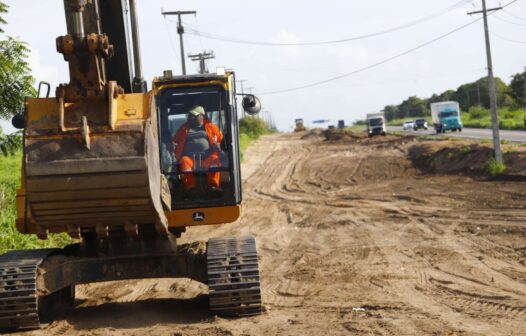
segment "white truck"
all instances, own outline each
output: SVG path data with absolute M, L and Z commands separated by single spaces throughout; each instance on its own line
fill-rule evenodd
M 385 118 L 383 113 L 370 113 L 366 115 L 366 119 L 367 131 L 369 137 L 371 137 L 375 135 L 380 135 L 385 136 L 386 134 Z
M 443 102 L 431 103 L 430 105 L 432 116 L 433 123 L 436 133 L 445 133 L 446 130 L 457 131 L 461 132 L 463 126 L 461 120 L 461 112 L 460 107 L 458 102 L 454 101 L 447 101 Z

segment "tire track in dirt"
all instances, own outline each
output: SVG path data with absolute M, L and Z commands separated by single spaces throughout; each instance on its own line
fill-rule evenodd
M 318 137 L 300 138 L 302 134 L 278 134 L 261 138 L 247 150 L 243 164 L 244 200 L 241 218 L 233 224 L 189 228 L 181 242 L 205 240 L 211 237 L 250 234 L 256 235 L 260 258 L 263 298 L 267 312 L 260 316 L 232 320 L 213 317 L 206 312 L 207 292 L 203 286 L 186 280 L 138 281 L 81 286 L 79 308 L 69 319 L 50 326 L 47 331 L 64 329 L 72 335 L 287 335 L 497 335 L 513 335 L 526 328 L 526 264 L 526 248 L 524 228 L 526 190 L 519 184 L 475 180 L 465 176 L 423 174 L 414 168 L 407 151 L 416 140 L 389 136 L 370 139 L 330 142 Z M 95 315 L 114 313 L 115 323 L 101 317 L 104 323 L 94 324 Z M 126 291 L 126 284 L 133 289 L 131 293 Z

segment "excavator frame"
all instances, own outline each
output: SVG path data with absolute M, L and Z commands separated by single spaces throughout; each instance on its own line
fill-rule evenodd
M 16 250 L 0 255 L 0 332 L 36 329 L 44 322 L 53 320 L 74 306 L 75 285 L 107 281 L 150 278 L 189 278 L 208 285 L 211 313 L 224 316 L 244 316 L 258 314 L 262 312 L 258 256 L 254 236 L 211 238 L 207 241 L 177 246 L 176 240 L 188 226 L 229 223 L 239 218 L 241 199 L 241 178 L 239 170 L 239 141 L 237 130 L 235 79 L 233 72 L 211 75 L 179 76 L 163 76 L 153 80 L 153 90 L 148 92 L 142 77 L 135 0 L 64 0 L 68 34 L 57 38 L 57 49 L 69 64 L 70 83 L 58 86 L 55 98 L 27 98 L 23 116 L 17 116 L 17 120 L 23 120 L 24 142 L 22 182 L 17 194 L 17 228 L 23 234 L 35 234 L 43 240 L 51 233 L 67 233 L 79 242 L 60 249 Z M 229 201 L 211 201 L 200 206 L 173 207 L 173 191 L 161 169 L 161 145 L 157 96 L 167 89 L 178 87 L 200 88 L 211 83 L 221 86 L 228 92 L 229 136 L 224 145 L 228 150 L 228 166 L 235 196 Z M 249 114 L 257 113 L 261 107 L 256 97 L 243 97 L 243 104 Z

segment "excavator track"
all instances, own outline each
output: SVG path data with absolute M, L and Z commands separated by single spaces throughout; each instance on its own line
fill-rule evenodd
M 37 294 L 36 280 L 38 267 L 46 257 L 56 250 L 54 249 L 40 249 L 38 250 L 22 250 L 9 252 L 0 256 L 0 332 L 36 329 L 40 328 L 39 309 L 39 298 Z
M 256 315 L 262 313 L 259 266 L 255 238 L 251 236 L 239 238 L 213 238 L 208 241 L 207 260 L 210 309 L 216 315 L 234 317 Z

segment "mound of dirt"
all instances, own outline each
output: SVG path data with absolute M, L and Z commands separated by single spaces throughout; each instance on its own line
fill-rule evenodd
M 505 164 L 506 162 L 507 168 L 506 173 L 510 175 L 517 176 L 521 176 L 526 177 L 526 152 L 522 151 L 523 152 L 511 152 L 505 153 L 504 158 Z
M 494 155 L 492 147 L 477 144 L 455 143 L 447 141 L 445 142 L 428 142 L 421 144 L 411 146 L 408 150 L 409 157 L 415 167 L 425 173 L 436 174 L 463 174 L 475 176 L 489 176 L 486 166 Z M 504 161 L 507 167 L 506 172 L 500 176 L 503 178 L 526 178 L 526 152 L 509 152 L 504 155 Z
M 434 143 L 427 143 L 411 146 L 409 149 L 409 156 L 415 167 L 426 173 L 442 174 L 465 173 L 463 174 L 485 175 L 485 167 L 493 154 L 491 148 L 474 144 L 467 146 L 448 146 L 448 144 Z
M 367 137 L 366 133 L 362 131 L 354 131 L 343 129 L 328 129 L 323 131 L 323 135 L 327 141 L 348 141 L 362 139 Z
M 302 140 L 308 139 L 317 138 L 323 137 L 323 130 L 321 129 L 313 129 L 311 130 L 310 130 L 305 134 L 302 136 L 301 137 Z

